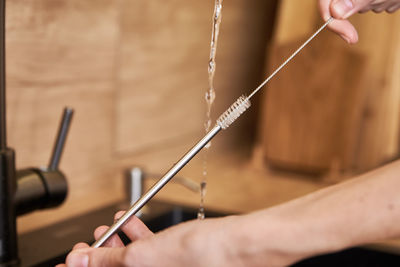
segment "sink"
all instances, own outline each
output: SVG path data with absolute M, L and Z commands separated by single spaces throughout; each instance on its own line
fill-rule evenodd
M 147 214 L 145 213 L 141 218 L 149 229 L 153 232 L 157 232 L 165 229 L 174 225 L 191 220 L 197 219 L 197 210 L 192 208 L 170 205 L 163 204 L 163 205 L 158 204 L 157 206 L 151 205 L 151 213 Z M 206 210 L 206 218 L 220 217 L 228 215 L 218 212 Z M 129 244 L 130 242 L 129 238 L 125 236 L 121 231 L 119 235 L 125 245 Z
M 112 225 L 114 213 L 127 207 L 124 203 L 115 203 L 115 204 L 90 212 L 84 215 L 75 217 L 54 225 L 23 234 L 19 236 L 19 252 L 21 260 L 21 266 L 52 266 L 64 262 L 66 256 L 74 244 L 81 242 L 85 242 L 90 244 L 94 242 L 93 233 L 94 229 L 100 225 Z M 145 211 L 141 218 L 152 232 L 157 232 L 176 224 L 197 218 L 197 210 L 193 208 L 185 207 L 152 200 L 145 208 Z M 206 217 L 217 217 L 226 215 L 218 212 L 206 210 Z M 121 233 L 120 234 L 125 244 L 129 243 L 129 239 Z
M 91 244 L 94 240 L 92 234 L 96 227 L 103 224 L 110 225 L 116 211 L 121 210 L 121 203 L 117 203 L 98 210 L 82 215 L 48 227 L 24 234 L 19 236 L 19 242 L 21 262 L 21 266 L 52 266 L 65 261 L 65 257 L 75 243 L 84 242 Z M 345 250 L 337 253 L 318 256 L 303 261 L 291 266 L 294 267 L 375 267 L 386 266 L 384 267 L 400 266 L 400 255 L 362 247 Z M 197 218 L 197 210 L 193 208 L 184 207 L 166 203 L 161 203 L 154 200 L 146 207 L 146 211 L 141 218 L 154 233 L 179 223 Z M 226 215 L 222 213 L 213 211 L 206 210 L 206 217 L 218 217 Z M 129 239 L 121 233 L 119 233 L 125 243 L 129 243 Z M 46 240 L 45 244 L 42 240 Z
M 385 252 L 361 247 L 359 248 L 354 248 L 335 253 L 323 255 L 311 258 L 295 264 L 291 267 L 337 267 L 384 267 L 396 267 L 400 266 L 400 255 Z
M 190 220 L 197 219 L 197 210 L 190 208 L 178 206 L 173 206 L 169 211 L 155 217 L 147 220 L 145 218 L 144 220 L 151 231 L 157 232 L 174 225 Z M 225 216 L 228 214 L 223 214 L 218 212 L 212 211 L 206 211 L 206 217 L 210 218 L 211 217 L 218 217 Z

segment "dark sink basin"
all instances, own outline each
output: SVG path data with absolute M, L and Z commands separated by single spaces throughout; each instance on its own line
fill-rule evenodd
M 24 234 L 19 237 L 20 256 L 22 262 L 22 266 L 53 266 L 64 261 L 66 256 L 74 244 L 81 242 L 86 242 L 90 244 L 94 241 L 92 234 L 94 229 L 101 224 L 110 225 L 115 212 L 122 209 L 120 204 L 115 204 L 66 221 L 55 225 Z M 341 252 L 314 257 L 293 265 L 292 267 L 383 267 L 400 266 L 400 256 L 396 254 L 383 252 L 365 248 L 353 248 Z M 197 218 L 197 209 L 190 208 L 152 201 L 150 207 L 150 211 L 141 218 L 154 233 L 179 223 Z M 206 217 L 215 217 L 224 216 L 224 214 L 206 210 Z M 129 243 L 128 239 L 124 236 L 124 242 Z
M 66 256 L 74 244 L 81 242 L 85 242 L 90 244 L 94 242 L 92 234 L 95 228 L 100 225 L 111 225 L 115 212 L 122 209 L 120 204 L 116 204 L 82 215 L 48 227 L 24 234 L 19 236 L 19 249 L 21 261 L 21 266 L 53 266 L 56 264 L 64 262 Z M 145 223 L 154 233 L 176 224 L 197 218 L 197 211 L 196 209 L 179 206 L 155 201 L 151 201 L 147 212 L 141 218 Z M 206 217 L 215 217 L 225 215 L 217 212 L 206 211 Z M 126 244 L 130 241 L 122 235 Z
M 400 256 L 395 254 L 383 252 L 375 250 L 364 248 L 354 248 L 335 253 L 314 257 L 303 261 L 292 266 L 293 267 L 359 267 L 396 267 L 400 266 Z
M 190 208 L 183 207 L 177 206 L 173 206 L 170 210 L 155 217 L 147 219 L 144 218 L 144 220 L 151 231 L 156 232 L 160 231 L 169 227 L 186 221 L 193 220 L 197 218 L 197 210 Z M 212 211 L 206 211 L 206 217 L 210 218 L 211 217 L 218 217 L 225 216 L 227 215 L 218 212 Z

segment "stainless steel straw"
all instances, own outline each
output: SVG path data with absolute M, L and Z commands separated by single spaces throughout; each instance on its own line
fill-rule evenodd
M 250 98 L 255 94 L 263 87 L 289 62 L 313 39 L 334 19 L 330 18 L 288 58 L 262 83 L 248 96 L 250 97 L 243 96 L 239 97 L 219 118 L 215 126 L 196 144 L 176 163 L 172 166 L 162 178 L 149 189 L 147 193 L 142 196 L 138 201 L 131 206 L 129 210 L 104 233 L 97 241 L 92 244 L 92 247 L 97 248 L 103 245 L 122 225 L 128 221 L 130 217 L 134 215 L 159 191 L 196 155 L 201 149 L 223 129 L 227 128 L 244 112 L 250 107 Z

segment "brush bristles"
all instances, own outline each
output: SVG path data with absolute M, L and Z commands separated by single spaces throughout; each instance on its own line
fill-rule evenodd
M 249 99 L 245 96 L 244 95 L 240 97 L 218 118 L 217 123 L 222 129 L 226 129 L 243 113 L 251 106 Z

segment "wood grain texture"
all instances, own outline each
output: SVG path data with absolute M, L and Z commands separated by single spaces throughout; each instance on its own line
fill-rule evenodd
M 357 137 L 361 121 L 361 113 L 364 103 L 364 92 L 361 84 L 364 62 L 362 56 L 348 49 L 342 41 L 328 32 L 324 32 L 298 55 L 285 69 L 272 80 L 265 95 L 265 114 L 264 145 L 268 162 L 273 165 L 294 170 L 320 172 L 329 169 L 333 161 L 337 161 L 341 167 L 346 169 L 354 165 L 354 160 Z M 307 37 L 303 37 L 299 41 L 279 46 L 272 50 L 273 55 L 270 62 L 270 73 L 285 58 L 298 48 Z
M 201 104 L 206 87 L 206 63 L 210 27 L 209 23 L 209 17 L 204 15 L 212 10 L 211 2 L 191 2 L 171 1 L 166 5 L 158 1 L 124 1 L 124 7 L 121 13 L 121 45 L 118 55 L 118 79 L 119 83 L 116 101 L 116 140 L 115 148 L 117 152 L 124 153 L 135 152 L 157 147 L 171 141 L 179 142 L 181 137 L 186 135 L 195 136 L 201 131 L 204 108 Z M 140 12 L 140 16 L 132 15 Z
M 16 150 L 17 168 L 47 165 L 56 134 L 63 107 L 70 106 L 76 111 L 60 167 L 68 178 L 69 188 L 68 199 L 62 207 L 56 210 L 35 213 L 22 217 L 18 221 L 19 232 L 35 226 L 61 220 L 68 217 L 121 198 L 119 182 L 112 179 L 119 174 L 112 171 L 111 151 L 113 94 L 116 42 L 119 30 L 117 17 L 118 13 L 114 3 L 107 1 L 88 2 L 84 1 L 38 0 L 40 1 L 7 1 L 7 81 L 9 145 Z
M 209 165 L 209 173 L 207 191 L 205 200 L 206 214 L 208 209 L 219 210 L 223 212 L 238 214 L 239 213 L 246 213 L 270 207 L 307 194 L 327 186 L 327 184 L 315 181 L 299 174 L 272 171 L 264 167 L 259 168 L 249 161 L 245 153 L 238 153 L 236 149 L 228 150 L 212 153 Z M 177 184 L 170 184 L 157 195 L 157 199 L 182 204 L 186 204 L 197 208 L 199 204 L 199 196 Z M 201 174 L 202 166 L 202 162 L 196 159 L 190 166 L 191 170 L 184 169 L 181 175 L 196 180 L 200 178 L 195 176 L 193 170 Z M 150 186 L 151 182 L 146 185 Z
M 376 167 L 399 156 L 399 137 L 400 107 L 399 103 L 400 99 L 400 33 L 398 30 L 400 26 L 400 12 L 391 15 L 387 14 L 372 14 L 358 15 L 353 18 L 353 22 L 359 31 L 360 41 L 356 47 L 361 52 L 368 55 L 366 66 L 365 90 L 367 95 L 366 105 L 363 111 L 363 123 L 360 132 L 356 166 L 358 171 L 365 171 Z
M 283 98 L 275 99 L 267 96 L 265 100 L 269 105 L 281 107 L 280 111 L 272 111 L 273 107 L 265 107 L 271 112 L 287 114 L 293 112 L 278 124 L 278 118 L 273 126 L 286 124 L 286 129 L 277 130 L 272 127 L 266 127 L 263 133 L 264 141 L 271 136 L 275 137 L 269 144 L 265 144 L 267 157 L 280 163 L 281 168 L 286 161 L 291 165 L 315 165 L 309 170 L 318 170 L 329 168 L 341 171 L 361 172 L 374 168 L 398 157 L 399 149 L 399 74 L 399 50 L 400 44 L 398 31 L 400 14 L 355 14 L 351 19 L 359 33 L 360 39 L 359 43 L 352 47 L 352 51 L 363 56 L 365 74 L 357 89 L 347 84 L 347 77 L 360 66 L 359 61 L 350 56 L 343 57 L 344 50 L 320 51 L 321 60 L 316 60 L 315 65 L 309 68 L 315 71 L 315 79 L 326 79 L 330 81 L 328 87 L 334 86 L 338 76 L 346 82 L 335 86 L 341 86 L 336 93 L 344 98 L 343 102 L 334 97 L 326 102 L 319 110 L 331 109 L 325 114 L 314 114 L 310 116 L 291 106 L 285 111 L 280 102 Z M 299 34 L 303 34 L 303 40 L 314 32 L 321 23 L 321 19 L 311 14 L 318 14 L 317 5 L 307 1 L 303 2 L 281 1 L 278 18 L 278 23 L 274 38 L 274 47 L 288 47 L 295 40 L 299 40 Z M 327 46 L 328 39 L 320 42 L 320 36 L 312 42 L 311 46 Z M 326 70 L 335 71 L 335 80 L 329 77 L 321 78 Z M 280 81 L 283 91 L 287 92 L 287 84 L 296 85 L 294 81 L 290 82 Z M 275 87 L 273 80 L 269 89 L 276 96 L 280 96 Z M 348 61 L 337 65 L 343 69 L 333 70 L 331 64 L 338 64 L 337 60 Z M 309 109 L 315 105 L 307 100 L 302 109 Z M 351 98 L 352 90 L 357 90 L 362 97 Z M 294 79 L 289 75 L 283 75 L 275 79 Z M 303 78 L 297 76 L 298 85 L 304 85 Z M 304 68 L 299 62 L 296 69 L 301 73 Z M 297 97 L 300 101 L 308 97 L 298 93 Z M 325 116 L 325 120 L 312 120 L 312 118 Z M 337 128 L 336 137 L 330 135 L 335 127 Z M 312 135 L 318 132 L 327 136 L 323 137 Z M 311 155 L 317 151 L 321 152 L 312 159 Z M 333 117 L 334 106 L 338 109 Z M 304 133 L 303 138 L 296 133 Z M 274 57 L 275 50 L 269 54 Z M 297 58 L 291 64 L 296 65 Z M 313 79 L 306 75 L 304 79 Z M 300 140 L 308 142 L 299 144 Z M 296 122 L 307 122 L 305 125 Z M 336 52 L 337 58 L 331 54 Z M 301 104 L 290 102 L 296 106 Z M 296 96 L 289 95 L 293 100 Z M 336 127 L 332 121 L 337 121 Z M 292 77 L 297 74 L 292 72 Z M 309 55 L 311 59 L 315 55 Z M 324 32 L 323 36 L 329 34 Z M 359 103 L 365 101 L 364 105 Z M 306 47 L 306 51 L 311 48 Z
M 204 95 L 207 84 L 207 63 L 211 29 L 212 1 L 130 1 L 126 0 L 110 1 L 45 0 L 29 1 L 16 0 L 7 2 L 7 39 L 8 133 L 10 146 L 16 149 L 18 168 L 47 165 L 63 107 L 67 105 L 75 109 L 75 114 L 60 167 L 68 178 L 69 194 L 66 202 L 62 207 L 52 210 L 35 212 L 18 219 L 19 232 L 24 232 L 53 223 L 122 199 L 124 192 L 122 185 L 123 171 L 135 165 L 142 166 L 155 173 L 161 173 L 170 167 L 203 133 Z M 238 0 L 225 3 L 217 63 L 216 85 L 217 99 L 214 111 L 217 115 L 245 90 L 256 85 L 263 69 L 266 45 L 272 29 L 270 24 L 276 1 L 252 1 L 248 3 Z M 242 135 L 254 130 L 245 127 L 244 120 L 218 142 L 223 143 L 230 138 L 233 142 L 252 143 L 252 139 L 244 139 Z
M 118 52 L 118 80 L 116 102 L 115 148 L 116 152 L 123 155 L 136 153 L 157 147 L 166 143 L 180 143 L 182 136 L 197 138 L 203 132 L 205 116 L 205 106 L 204 95 L 208 85 L 207 70 L 211 32 L 212 1 L 193 1 L 185 2 L 174 0 L 165 4 L 161 1 L 123 1 L 124 7 L 121 13 L 121 46 Z M 253 1 L 249 2 L 231 1 L 224 4 L 217 57 L 217 67 L 215 81 L 217 98 L 212 113 L 214 118 L 226 109 L 237 97 L 248 89 L 254 87 L 260 79 L 267 41 L 271 34 L 271 19 L 276 5 L 275 1 Z M 236 128 L 236 132 L 249 132 L 243 124 Z
M 285 44 L 296 41 L 300 38 L 309 35 L 316 26 L 315 22 L 319 19 L 319 14 L 316 10 L 317 5 L 317 1 L 313 0 L 291 1 L 293 0 L 281 0 L 277 13 L 277 22 L 274 37 L 274 45 Z

